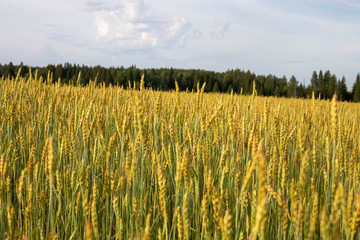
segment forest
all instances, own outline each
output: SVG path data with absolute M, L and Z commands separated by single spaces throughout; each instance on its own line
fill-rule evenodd
M 248 95 L 252 94 L 253 83 L 255 80 L 257 94 L 261 96 L 268 96 L 300 98 L 310 98 L 313 91 L 316 98 L 325 99 L 331 99 L 336 92 L 339 101 L 345 101 L 360 102 L 360 74 L 358 74 L 351 90 L 347 88 L 345 77 L 339 78 L 328 70 L 313 71 L 308 85 L 301 83 L 292 75 L 289 79 L 285 76 L 280 77 L 273 75 L 259 75 L 254 73 L 249 70 L 233 69 L 223 72 L 195 69 L 155 68 L 150 68 L 142 69 L 135 66 L 125 67 L 115 67 L 89 66 L 66 63 L 56 65 L 50 64 L 45 67 L 32 67 L 34 73 L 37 69 L 38 76 L 46 80 L 49 73 L 55 83 L 59 80 L 64 84 L 80 84 L 85 87 L 92 79 L 99 84 L 123 86 L 125 88 L 133 87 L 138 88 L 139 87 L 141 75 L 145 74 L 145 87 L 163 91 L 175 90 L 175 81 L 177 82 L 181 91 L 196 91 L 198 83 L 202 86 L 206 82 L 204 92 L 215 92 L 244 94 Z M 23 64 L 15 65 L 11 62 L 8 64 L 0 65 L 0 77 L 15 77 L 20 68 L 20 76 L 29 77 L 29 66 Z M 81 74 L 78 83 L 79 72 Z

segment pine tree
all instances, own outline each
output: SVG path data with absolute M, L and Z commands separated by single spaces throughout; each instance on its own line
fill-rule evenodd
M 324 75 L 323 80 L 323 84 L 322 82 L 323 87 L 323 91 L 322 95 L 323 95 L 325 99 L 331 99 L 333 96 L 333 94 L 331 95 L 330 96 L 328 92 L 329 88 L 329 84 L 331 80 L 331 74 L 329 70 L 327 70 Z
M 296 93 L 298 83 L 295 77 L 293 75 L 290 79 L 288 89 L 288 97 L 291 97 L 296 98 L 297 96 L 297 91 Z
M 322 99 L 326 98 L 326 87 L 323 74 L 322 70 L 320 70 L 318 80 L 319 78 L 319 84 L 318 89 L 320 95 L 321 93 L 321 97 Z
M 311 84 L 312 90 L 315 94 L 317 97 L 318 87 L 318 76 L 316 71 L 313 71 L 312 77 L 311 80 Z
M 216 81 L 215 83 L 212 91 L 215 92 L 219 92 L 219 89 L 218 84 Z
M 329 80 L 329 82 L 327 92 L 327 98 L 330 99 L 331 99 L 336 92 L 336 82 L 337 80 L 335 75 L 332 75 Z
M 7 67 L 5 74 L 5 77 L 9 77 L 11 78 L 15 76 L 15 70 L 14 66 L 12 62 L 11 61 Z
M 356 102 L 360 102 L 360 72 L 358 75 L 357 73 L 356 81 L 353 86 L 352 95 L 353 93 L 353 101 Z
M 338 98 L 340 101 L 344 101 L 348 100 L 349 96 L 348 98 L 349 95 L 347 91 L 347 85 L 346 87 L 345 77 L 342 77 L 341 82 L 340 80 L 338 84 L 338 88 L 337 92 L 338 94 Z

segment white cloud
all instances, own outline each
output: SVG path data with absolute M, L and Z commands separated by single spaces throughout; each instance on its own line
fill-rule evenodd
M 170 23 L 168 25 L 165 31 L 166 32 L 166 36 L 169 42 L 175 43 L 175 45 L 181 46 L 185 46 L 185 42 L 189 35 L 189 31 L 192 27 L 192 25 L 188 22 L 187 22 L 185 18 L 181 17 L 174 17 Z
M 96 23 L 98 30 L 98 37 L 103 38 L 103 37 L 107 37 L 109 34 L 109 24 L 105 21 L 103 19 L 99 18 L 96 22 Z
M 128 47 L 132 48 L 151 47 L 168 47 L 172 46 L 179 47 L 184 46 L 187 38 L 189 37 L 192 26 L 184 17 L 174 17 L 171 19 L 164 17 L 151 15 L 143 0 L 124 0 L 120 5 L 114 6 L 106 6 L 103 4 L 97 4 L 94 8 L 93 12 L 97 29 L 97 40 L 99 43 L 103 43 L 108 47 L 110 43 L 114 47 Z M 95 4 L 87 5 L 91 7 Z
M 219 39 L 223 38 L 224 36 L 228 30 L 230 25 L 230 22 L 226 20 L 220 21 L 222 20 L 216 20 L 212 21 L 212 29 L 210 33 L 212 37 Z

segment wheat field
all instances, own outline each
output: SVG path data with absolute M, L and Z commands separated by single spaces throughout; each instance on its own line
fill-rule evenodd
M 259 97 L 254 86 L 253 96 L 230 94 L 204 94 L 204 86 L 198 86 L 197 92 L 162 92 L 146 89 L 142 80 L 139 89 L 125 89 L 118 87 L 98 85 L 93 81 L 87 87 L 52 84 L 51 74 L 47 79 L 38 79 L 36 72 L 27 79 L 18 76 L 14 79 L 0 79 L 0 239 L 237 239 L 360 239 L 358 231 L 360 223 L 359 127 L 360 105 L 351 103 L 319 100 L 314 98 L 306 100 Z

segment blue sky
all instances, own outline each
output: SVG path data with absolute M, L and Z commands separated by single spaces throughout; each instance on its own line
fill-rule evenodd
M 339 78 L 345 75 L 348 85 L 351 89 L 356 76 L 360 71 L 360 1 L 348 0 L 225 0 L 218 1 L 212 0 L 116 0 L 101 1 L 71 0 L 2 0 L 0 6 L 1 35 L 0 40 L 0 63 L 4 64 L 12 61 L 17 64 L 21 62 L 31 65 L 44 65 L 68 62 L 89 65 L 118 66 L 159 67 L 196 68 L 219 71 L 236 68 L 247 70 L 260 74 L 273 74 L 279 76 L 296 76 L 299 82 L 309 83 L 313 70 L 329 70 Z

